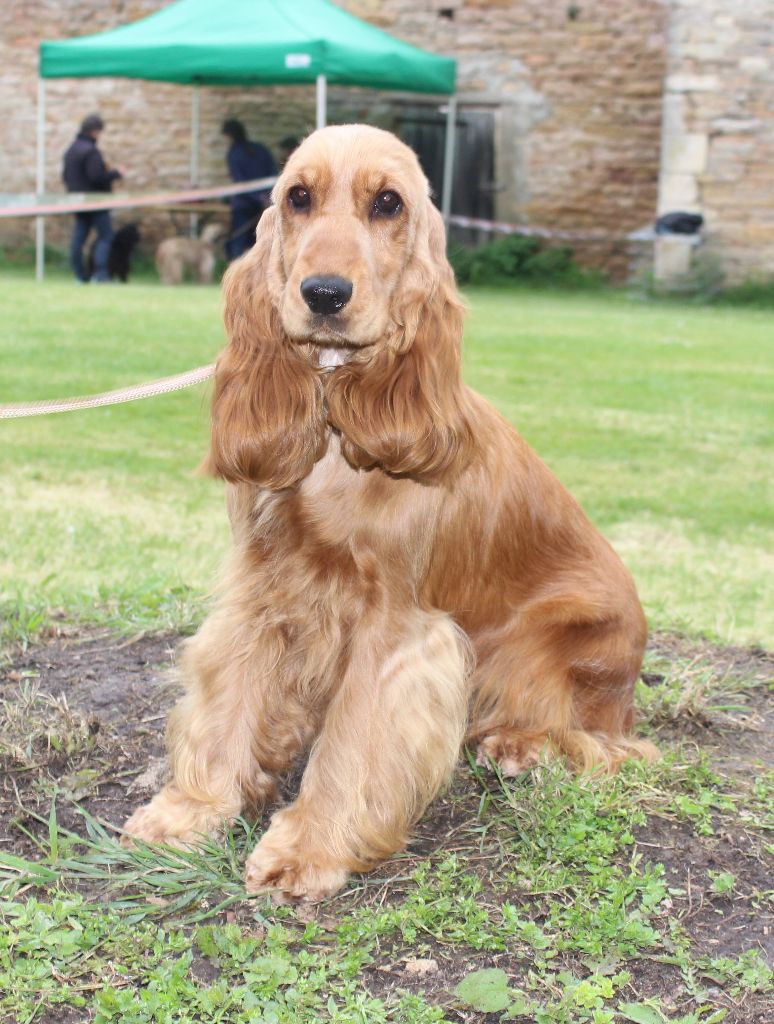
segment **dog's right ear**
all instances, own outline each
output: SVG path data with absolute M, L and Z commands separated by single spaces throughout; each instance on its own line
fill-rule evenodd
M 292 344 L 283 331 L 277 308 L 272 298 L 282 274 L 276 209 L 271 207 L 262 215 L 253 249 L 233 263 L 224 278 L 225 324 L 230 341 L 217 362 L 212 409 L 212 428 L 210 449 L 203 470 L 230 481 L 256 483 L 273 490 L 289 487 L 305 477 L 323 453 L 328 432 L 321 379 L 304 350 Z

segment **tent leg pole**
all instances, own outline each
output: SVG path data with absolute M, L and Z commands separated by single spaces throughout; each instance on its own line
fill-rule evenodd
M 448 232 L 451 208 L 454 162 L 457 101 L 456 96 L 450 96 L 447 107 L 447 117 L 445 139 L 444 164 L 441 210 L 444 222 Z
M 39 77 L 38 84 L 37 123 L 37 154 L 36 177 L 36 191 L 38 203 L 42 203 L 45 186 L 45 79 Z M 35 274 L 37 282 L 42 282 L 44 278 L 45 232 L 45 218 L 39 215 L 35 222 Z
M 200 116 L 200 94 L 198 85 L 194 85 L 192 93 L 191 114 L 191 142 L 190 165 L 190 179 L 191 187 L 197 187 L 199 183 Z M 189 233 L 191 237 L 198 237 L 198 214 L 191 212 L 189 220 Z
M 316 128 L 319 129 L 325 127 L 327 122 L 327 80 L 325 75 L 318 75 L 316 82 Z

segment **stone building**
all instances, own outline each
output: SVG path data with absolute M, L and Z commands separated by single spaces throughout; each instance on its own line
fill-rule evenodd
M 657 213 L 678 209 L 705 215 L 704 249 L 717 254 L 730 279 L 774 273 L 774 0 L 336 0 L 353 13 L 418 46 L 457 57 L 460 107 L 453 211 L 571 234 L 578 258 L 622 276 L 630 269 L 633 247 L 628 235 L 653 224 Z M 58 188 L 61 157 L 83 114 L 98 109 L 108 125 L 100 145 L 108 158 L 127 167 L 126 187 L 132 190 L 177 188 L 189 184 L 191 88 L 121 79 L 72 79 L 47 81 L 47 187 Z M 34 190 L 38 42 L 95 32 L 143 17 L 162 7 L 167 0 L 6 0 L 0 35 L 0 192 Z M 225 180 L 224 143 L 219 130 L 225 116 L 243 118 L 252 135 L 275 148 L 285 135 L 304 136 L 314 125 L 314 92 L 306 87 L 241 89 L 201 88 L 200 183 L 213 184 Z M 396 130 L 418 150 L 432 183 L 439 188 L 444 116 L 437 98 L 330 87 L 330 120 L 364 119 Z M 146 237 L 170 232 L 170 214 L 141 211 Z M 0 220 L 0 243 L 30 238 L 29 222 Z M 665 273 L 680 269 L 685 253 L 664 250 L 656 261 Z M 51 226 L 48 237 L 61 242 L 67 226 L 61 222 Z

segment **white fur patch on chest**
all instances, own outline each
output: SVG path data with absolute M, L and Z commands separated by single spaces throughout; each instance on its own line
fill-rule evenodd
M 347 362 L 350 356 L 349 350 L 344 348 L 324 348 L 319 350 L 319 366 L 322 368 L 329 368 L 341 365 Z

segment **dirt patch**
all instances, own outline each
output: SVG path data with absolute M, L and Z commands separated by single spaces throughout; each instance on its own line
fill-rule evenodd
M 770 962 L 774 962 L 774 916 L 767 908 L 766 892 L 771 888 L 771 860 L 764 856 L 758 843 L 743 829 L 721 827 L 714 836 L 698 837 L 688 823 L 652 818 L 636 837 L 644 859 L 664 864 L 676 916 L 680 919 L 692 936 L 697 954 L 710 957 L 736 956 L 755 946 Z M 734 877 L 733 889 L 726 894 L 713 892 L 712 880 L 722 875 Z
M 167 714 L 180 691 L 172 672 L 178 636 L 147 636 L 125 639 L 103 633 L 58 637 L 18 658 L 11 666 L 0 671 L 0 701 L 26 713 L 27 736 L 14 737 L 17 756 L 0 756 L 0 848 L 28 856 L 35 848 L 16 826 L 20 823 L 38 831 L 24 809 L 45 813 L 55 788 L 66 798 L 59 803 L 61 825 L 77 829 L 78 820 L 68 808 L 68 797 L 75 798 L 100 819 L 120 826 L 132 808 L 158 788 L 165 771 L 164 731 Z
M 60 825 L 82 833 L 82 821 L 73 805 L 77 801 L 99 820 L 118 826 L 161 785 L 165 777 L 164 730 L 167 714 L 180 691 L 174 676 L 174 656 L 180 638 L 172 635 L 119 638 L 104 632 L 59 636 L 21 655 L 0 672 L 0 706 L 5 707 L 8 730 L 0 746 L 0 850 L 30 857 L 38 854 L 32 836 L 45 835 L 45 827 L 34 815 L 46 818 L 55 791 Z M 753 947 L 774 961 L 774 924 L 766 894 L 771 887 L 771 864 L 759 835 L 752 835 L 745 821 L 723 820 L 712 835 L 700 836 L 689 822 L 651 817 L 634 837 L 643 860 L 664 864 L 675 915 L 688 931 L 697 956 L 736 956 Z M 651 643 L 654 654 L 667 660 L 704 659 L 718 680 L 736 679 L 745 693 L 745 707 L 702 712 L 660 727 L 664 745 L 687 736 L 710 753 L 720 772 L 747 787 L 763 767 L 774 767 L 774 715 L 765 681 L 774 676 L 774 656 L 756 649 L 724 648 L 659 634 Z M 380 870 L 381 885 L 309 911 L 313 919 L 331 927 L 360 901 L 380 905 L 401 899 L 412 863 L 424 856 L 455 852 L 486 883 L 497 857 L 497 850 L 485 848 L 476 825 L 480 794 L 469 772 L 461 767 L 448 793 L 436 802 L 416 828 L 405 859 L 392 861 Z M 431 945 L 420 957 L 436 962 L 434 968 L 411 967 L 401 949 L 384 948 L 384 962 L 367 967 L 363 977 L 373 994 L 384 997 L 395 988 L 420 991 L 448 1005 L 455 983 L 468 969 L 501 966 L 516 980 L 528 969 L 509 953 L 470 955 L 463 962 L 451 947 Z M 627 964 L 637 989 L 661 992 L 665 1007 L 677 985 L 676 968 L 644 959 Z M 764 1024 L 771 1019 L 765 997 L 752 995 L 740 1005 L 719 991 L 715 998 L 729 1010 L 726 1022 Z M 469 1022 L 495 1020 L 497 1016 L 450 1009 L 448 1019 Z M 733 875 L 733 889 L 716 892 L 720 875 Z M 570 958 L 563 964 L 582 975 L 585 965 Z M 644 681 L 656 687 L 663 677 L 654 671 Z M 227 917 L 239 922 L 243 913 L 238 904 Z M 68 1020 L 67 1011 L 58 1010 L 51 1020 Z

